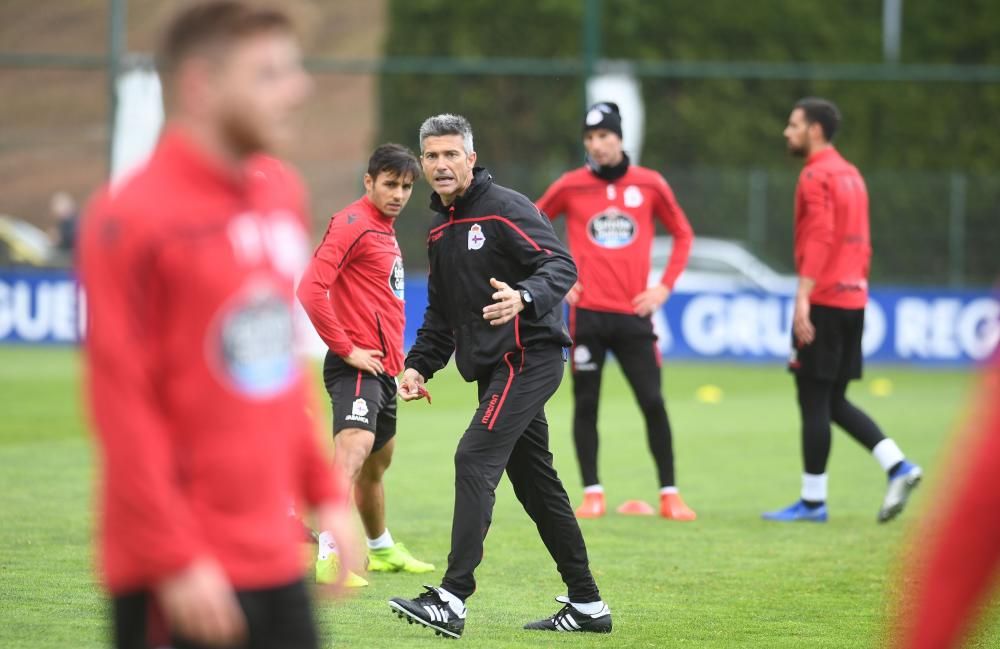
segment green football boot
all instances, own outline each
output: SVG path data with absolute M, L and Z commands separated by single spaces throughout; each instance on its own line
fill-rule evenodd
M 368 570 L 374 572 L 404 572 L 417 574 L 429 572 L 435 570 L 435 565 L 415 559 L 402 543 L 396 543 L 388 548 L 368 550 Z
M 317 559 L 315 566 L 315 578 L 317 583 L 322 584 L 331 584 L 335 582 L 340 569 L 339 557 L 336 553 L 330 552 L 326 559 Z M 359 588 L 366 587 L 370 584 L 366 579 L 352 572 L 349 571 L 345 583 L 345 587 L 350 588 Z

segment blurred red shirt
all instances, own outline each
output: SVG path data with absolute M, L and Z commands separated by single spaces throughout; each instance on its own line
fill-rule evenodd
M 94 200 L 83 223 L 80 273 L 89 304 L 85 347 L 86 389 L 101 454 L 99 528 L 103 577 L 114 595 L 147 589 L 201 557 L 217 559 L 237 589 L 267 588 L 289 583 L 302 576 L 301 525 L 288 515 L 291 505 L 329 503 L 345 497 L 322 451 L 315 426 L 308 415 L 306 386 L 293 335 L 294 278 L 307 256 L 303 190 L 294 173 L 279 161 L 261 156 L 248 161 L 238 176 L 208 160 L 181 131 L 167 130 L 148 164 L 116 191 L 106 191 Z

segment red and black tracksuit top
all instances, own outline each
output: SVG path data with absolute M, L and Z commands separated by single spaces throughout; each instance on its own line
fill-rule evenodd
M 354 347 L 383 351 L 382 362 L 387 374 L 396 377 L 402 370 L 405 317 L 403 261 L 394 228 L 394 219 L 383 215 L 367 197 L 362 197 L 333 216 L 323 240 L 316 250 L 300 282 L 297 294 L 305 310 L 320 336 L 334 354 L 346 358 Z
M 293 171 L 277 160 L 257 155 L 235 174 L 206 157 L 182 131 L 169 127 L 146 166 L 115 192 L 104 191 L 93 201 L 82 224 L 79 271 L 88 299 L 84 383 L 100 452 L 98 528 L 102 577 L 114 595 L 149 590 L 201 557 L 217 560 L 236 589 L 273 588 L 302 577 L 301 525 L 288 515 L 290 506 L 346 502 L 346 493 L 322 451 L 317 428 L 306 410 L 311 392 L 294 342 L 294 280 L 308 258 L 303 189 Z
M 855 166 L 846 161 L 834 148 L 830 147 L 810 155 L 800 174 L 795 195 L 794 252 L 797 275 L 815 280 L 815 285 L 809 299 L 811 304 L 847 309 L 863 309 L 867 303 L 870 260 L 872 252 L 869 227 L 869 207 L 867 189 L 863 178 Z
M 561 301 L 577 279 L 576 267 L 568 252 L 555 234 L 549 222 L 525 196 L 495 183 L 486 168 L 476 168 L 471 186 L 449 206 L 444 206 L 435 193 L 430 204 L 436 214 L 427 237 L 430 273 L 428 280 L 428 305 L 414 345 L 406 358 L 405 367 L 414 369 L 428 379 L 445 366 L 454 351 L 458 368 L 465 381 L 488 379 L 508 352 L 519 352 L 532 345 L 549 344 L 567 347 L 572 344 L 563 321 Z M 490 277 L 531 293 L 532 300 L 521 313 L 506 325 L 494 326 L 483 318 L 482 308 L 494 302 Z
M 623 175 L 613 180 L 601 178 L 586 166 L 566 173 L 553 183 L 537 202 L 538 208 L 552 220 L 565 213 L 569 248 L 579 268 L 581 292 L 576 307 L 597 311 L 634 314 L 633 298 L 648 288 L 652 243 L 655 232 L 654 217 L 661 222 L 674 239 L 670 260 L 660 279 L 661 284 L 671 289 L 686 265 L 693 239 L 693 230 L 667 182 L 658 172 L 631 164 Z

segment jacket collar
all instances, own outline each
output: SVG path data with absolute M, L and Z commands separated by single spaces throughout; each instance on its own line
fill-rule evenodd
M 806 161 L 806 165 L 813 164 L 824 160 L 833 159 L 839 157 L 839 153 L 833 146 L 829 146 L 809 156 Z
M 612 182 L 624 176 L 627 172 L 630 164 L 630 160 L 627 153 L 623 152 L 622 160 L 616 165 L 603 166 L 599 165 L 588 156 L 586 158 L 586 166 L 592 174 L 606 181 Z
M 368 197 L 366 194 L 360 198 L 359 202 L 367 211 L 373 220 L 384 224 L 392 228 L 396 217 L 390 217 L 382 213 Z
M 473 178 L 471 183 L 463 195 L 458 196 L 451 206 L 445 206 L 436 192 L 432 192 L 430 206 L 434 211 L 447 214 L 452 206 L 458 209 L 472 203 L 494 183 L 491 175 L 487 169 L 483 167 L 474 167 L 473 172 Z
M 252 156 L 246 160 L 238 171 L 226 167 L 222 162 L 215 159 L 201 149 L 192 137 L 179 126 L 172 125 L 166 128 L 158 143 L 154 158 L 180 172 L 197 178 L 201 183 L 208 182 L 234 193 L 238 193 L 246 188 L 247 168 L 252 162 Z

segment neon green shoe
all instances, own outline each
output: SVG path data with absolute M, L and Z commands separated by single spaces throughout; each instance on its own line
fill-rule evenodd
M 317 583 L 324 584 L 331 584 L 335 582 L 340 569 L 339 558 L 336 553 L 330 552 L 326 559 L 317 559 L 315 565 L 315 578 Z M 345 587 L 350 588 L 357 588 L 366 587 L 370 584 L 366 579 L 354 573 L 349 571 L 345 583 Z
M 401 571 L 416 574 L 429 572 L 435 570 L 435 565 L 415 559 L 402 543 L 395 543 L 392 547 L 380 549 L 368 549 L 368 570 L 375 572 L 397 572 Z

